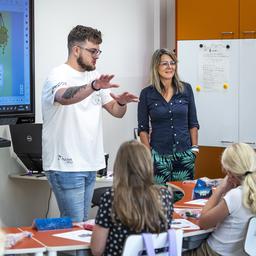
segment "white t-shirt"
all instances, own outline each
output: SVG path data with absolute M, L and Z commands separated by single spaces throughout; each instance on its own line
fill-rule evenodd
M 56 91 L 60 88 L 72 86 L 80 86 L 89 83 L 99 76 L 98 71 L 84 72 L 79 72 L 65 63 L 54 69 L 49 76 L 45 83 L 42 93 L 43 132 L 42 137 L 42 146 L 43 168 L 46 171 L 50 170 L 63 171 L 96 171 L 105 168 L 105 162 L 103 146 L 102 115 L 102 106 L 112 100 L 109 89 L 103 89 L 99 91 L 95 91 L 81 102 L 69 105 L 62 105 L 54 101 Z
M 226 203 L 230 214 L 224 220 L 216 229 L 210 236 L 207 241 L 210 247 L 216 252 L 221 255 L 226 256 L 239 256 L 248 255 L 244 251 L 243 246 L 247 228 L 248 220 L 249 222 L 250 217 L 254 216 L 249 209 L 245 208 L 242 203 L 242 195 L 243 191 L 241 186 L 236 188 L 229 191 L 224 197 Z

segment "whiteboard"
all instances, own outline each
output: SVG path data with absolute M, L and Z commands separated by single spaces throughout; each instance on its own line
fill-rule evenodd
M 239 142 L 245 142 L 249 144 L 254 147 L 256 147 L 256 121 L 255 117 L 256 103 L 255 97 L 256 93 L 256 81 L 255 76 L 256 68 L 256 39 L 245 39 L 240 41 L 240 80 L 239 103 Z
M 238 63 L 239 57 L 239 40 L 189 40 L 185 41 L 178 41 L 177 47 L 178 59 L 178 70 L 181 80 L 191 84 L 194 92 L 195 99 L 200 127 L 199 134 L 199 144 L 206 146 L 219 146 L 224 147 L 238 140 L 238 101 L 239 79 L 239 67 Z

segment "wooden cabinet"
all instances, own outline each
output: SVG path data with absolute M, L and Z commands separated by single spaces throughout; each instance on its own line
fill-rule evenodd
M 224 148 L 216 147 L 210 147 L 200 146 L 200 152 L 196 158 L 195 167 L 195 178 L 205 177 L 214 178 L 220 178 L 224 176 L 224 173 L 222 172 L 221 163 L 221 157 L 222 153 L 224 150 Z
M 251 38 L 256 38 L 256 0 L 207 0 L 209 1 L 201 0 L 176 0 L 176 36 L 177 40 L 191 40 L 224 39 Z
M 176 0 L 176 36 L 177 40 L 219 39 L 238 38 L 239 34 L 239 0 L 192 0 Z
M 240 38 L 256 38 L 256 1 L 254 0 L 240 0 Z

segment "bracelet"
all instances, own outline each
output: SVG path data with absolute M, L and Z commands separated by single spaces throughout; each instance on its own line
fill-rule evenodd
M 93 80 L 91 83 L 91 87 L 94 91 L 98 91 L 102 88 L 95 88 L 94 85 L 96 82 L 96 80 Z
M 199 153 L 199 146 L 197 145 L 192 145 L 191 147 L 191 151 Z
M 122 107 L 126 105 L 127 104 L 121 104 L 120 102 L 116 101 L 118 105 Z
M 192 153 L 193 152 L 195 152 L 199 153 L 199 148 L 191 148 Z

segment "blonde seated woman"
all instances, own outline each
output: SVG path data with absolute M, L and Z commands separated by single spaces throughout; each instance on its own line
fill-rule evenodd
M 247 255 L 244 251 L 243 247 L 248 223 L 249 219 L 256 214 L 256 155 L 254 149 L 247 144 L 239 143 L 228 147 L 223 151 L 221 162 L 223 170 L 226 174 L 226 176 L 221 185 L 219 185 L 203 209 L 199 222 L 201 228 L 206 229 L 216 227 L 215 231 L 208 238 L 198 249 L 184 253 L 183 255 L 202 256 L 216 256 L 220 255 L 225 256 L 240 256 Z
M 98 212 L 95 220 L 96 224 L 94 228 L 91 243 L 91 250 L 93 255 L 122 255 L 124 244 L 127 237 L 132 234 L 137 234 L 145 232 L 158 233 L 166 231 L 171 227 L 171 223 L 173 210 L 172 201 L 172 197 L 167 188 L 154 184 L 153 173 L 153 164 L 151 158 L 151 154 L 148 148 L 141 143 L 134 140 L 122 144 L 119 149 L 115 161 L 114 168 L 113 187 L 107 191 L 102 197 Z

